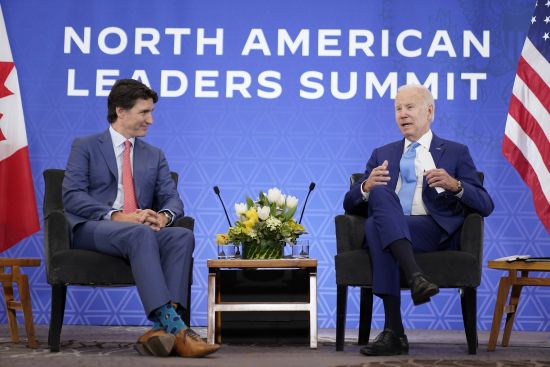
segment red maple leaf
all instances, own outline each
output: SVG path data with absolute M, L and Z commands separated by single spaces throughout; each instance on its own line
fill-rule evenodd
M 5 82 L 7 78 L 10 74 L 14 66 L 14 62 L 0 62 L 0 98 L 2 98 L 14 94 L 5 86 Z
M 14 63 L 12 62 L 0 62 L 0 98 L 2 98 L 14 94 L 5 86 L 5 82 L 14 67 Z M 5 140 L 7 139 L 5 137 L 0 128 L 0 141 Z M 1 119 L 3 115 L 1 112 L 0 115 L 0 119 Z

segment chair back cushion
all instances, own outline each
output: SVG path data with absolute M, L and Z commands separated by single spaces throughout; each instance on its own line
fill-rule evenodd
M 365 173 L 353 173 L 350 177 L 350 187 L 358 181 L 364 174 Z
M 64 174 L 65 170 L 61 169 L 46 169 L 43 174 L 44 178 L 45 186 L 43 209 L 44 217 L 45 217 L 52 212 L 57 210 L 62 211 L 64 210 L 62 198 L 62 183 L 64 178 Z

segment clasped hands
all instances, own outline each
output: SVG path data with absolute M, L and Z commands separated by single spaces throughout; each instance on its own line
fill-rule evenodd
M 439 168 L 424 171 L 424 175 L 429 186 L 430 187 L 440 187 L 448 191 L 455 193 L 459 191 L 459 186 L 458 181 L 447 173 L 445 169 Z M 363 182 L 362 188 L 364 192 L 369 192 L 375 185 L 386 185 L 390 180 L 389 172 L 387 168 L 388 166 L 388 161 L 386 160 L 380 165 L 372 170 L 367 180 Z
M 111 216 L 111 220 L 118 221 L 135 223 L 149 225 L 154 231 L 158 231 L 162 228 L 166 226 L 168 222 L 168 218 L 164 214 L 156 212 L 150 209 L 138 209 L 132 213 L 124 213 L 121 211 L 114 212 Z

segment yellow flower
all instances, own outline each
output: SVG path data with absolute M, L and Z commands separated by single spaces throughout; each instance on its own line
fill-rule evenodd
M 291 228 L 293 232 L 297 233 L 301 233 L 305 232 L 305 230 L 304 226 L 300 224 L 295 222 L 294 220 L 290 220 L 288 223 Z
M 219 245 L 223 245 L 227 244 L 229 239 L 227 234 L 216 234 L 216 243 Z
M 253 207 L 252 207 L 245 212 L 245 217 L 248 219 L 242 222 L 247 231 L 245 232 L 248 233 L 259 220 L 257 210 Z

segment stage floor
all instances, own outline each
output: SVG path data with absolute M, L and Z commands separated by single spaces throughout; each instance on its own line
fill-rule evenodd
M 307 366 L 347 367 L 374 366 L 498 366 L 528 367 L 550 366 L 550 332 L 525 332 L 513 331 L 509 347 L 504 348 L 498 345 L 495 352 L 487 352 L 488 332 L 479 332 L 480 343 L 477 355 L 468 355 L 465 336 L 462 331 L 407 330 L 410 346 L 409 356 L 387 357 L 365 357 L 359 353 L 360 346 L 356 345 L 356 330 L 347 330 L 345 352 L 335 352 L 335 329 L 320 329 L 319 349 L 311 350 L 308 345 L 248 344 L 223 344 L 220 351 L 209 357 L 201 359 L 184 359 L 177 357 L 160 358 L 139 356 L 133 349 L 133 343 L 148 328 L 140 327 L 85 326 L 65 325 L 62 332 L 61 353 L 50 353 L 47 347 L 47 325 L 36 325 L 36 332 L 40 348 L 34 350 L 25 348 L 24 343 L 11 344 L 7 325 L 3 324 L 0 328 L 0 367 L 36 366 L 45 367 L 84 366 L 102 367 L 107 366 L 119 367 L 132 366 L 214 366 L 235 367 L 258 366 L 262 367 Z M 206 328 L 193 328 L 202 335 L 206 337 Z M 376 336 L 379 330 L 373 330 L 371 336 Z M 25 335 L 22 328 L 19 335 Z

